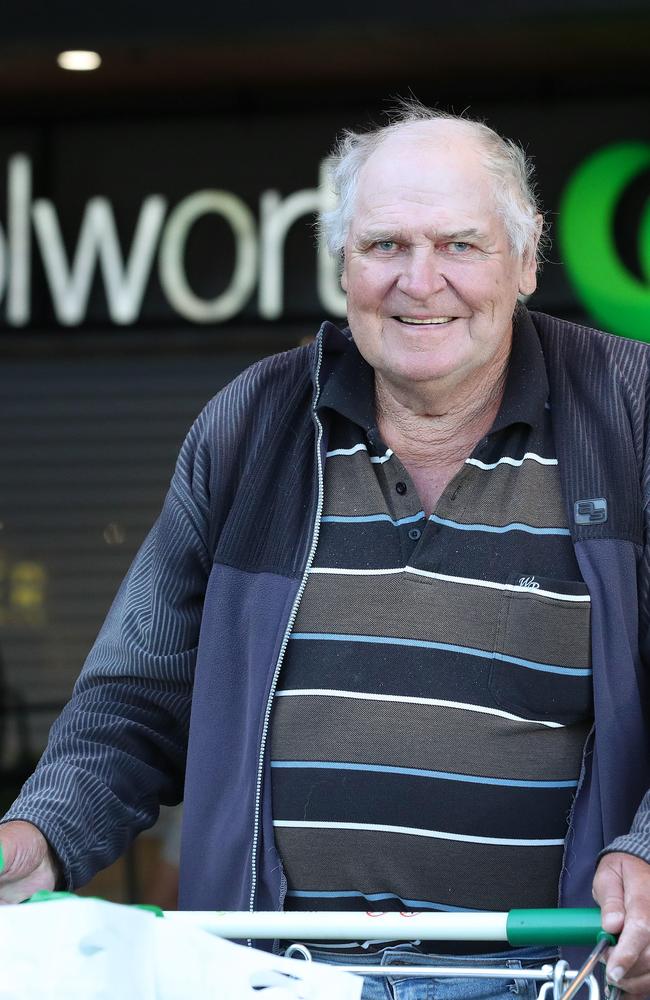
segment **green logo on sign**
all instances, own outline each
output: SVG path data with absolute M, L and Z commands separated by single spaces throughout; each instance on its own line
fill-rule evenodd
M 650 166 L 650 145 L 642 143 L 628 143 L 611 146 L 589 157 L 573 175 L 564 193 L 560 207 L 559 234 L 562 256 L 575 289 L 596 320 L 612 332 L 635 339 L 650 341 L 650 199 L 646 205 L 640 220 L 638 242 L 640 267 L 646 283 L 642 282 L 621 263 L 614 240 L 614 218 L 617 204 L 626 186 L 642 171 Z

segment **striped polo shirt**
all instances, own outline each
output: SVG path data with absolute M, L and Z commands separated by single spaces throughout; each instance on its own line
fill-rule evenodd
M 503 401 L 493 427 L 445 489 L 433 513 L 427 518 L 406 468 L 382 442 L 374 420 L 374 373 L 353 347 L 337 361 L 318 405 L 330 411 L 331 433 L 325 469 L 324 512 L 316 551 L 281 672 L 270 725 L 274 834 L 287 874 L 287 909 L 436 910 L 498 910 L 555 905 L 567 823 L 578 780 L 584 743 L 593 718 L 590 658 L 590 599 L 576 562 L 562 498 L 552 434 L 544 360 L 533 328 L 518 324 L 515 333 Z

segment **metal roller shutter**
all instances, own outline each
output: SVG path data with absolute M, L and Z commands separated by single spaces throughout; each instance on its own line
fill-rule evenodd
M 182 438 L 203 405 L 217 390 L 260 355 L 192 356 L 173 355 L 155 358 L 25 358 L 4 360 L 0 373 L 0 646 L 10 706 L 1 735 L 0 759 L 5 769 L 21 754 L 41 752 L 59 707 L 65 701 L 122 578 L 160 508 Z

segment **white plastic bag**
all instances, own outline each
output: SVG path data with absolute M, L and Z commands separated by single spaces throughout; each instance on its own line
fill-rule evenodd
M 160 918 L 148 911 L 92 899 L 70 897 L 50 901 L 0 907 L 0 1000 L 188 1000 L 360 1000 L 362 980 L 320 964 L 278 958 L 262 951 L 232 944 L 195 927 Z
M 328 966 L 299 960 L 279 958 L 262 951 L 242 946 L 214 937 L 206 932 L 171 921 L 159 920 L 156 969 L 160 977 L 157 1000 L 171 1000 L 180 996 L 236 1000 L 359 1000 L 362 988 L 362 979 L 338 971 Z M 171 966 L 181 951 L 186 960 L 175 969 Z M 188 972 L 191 986 L 187 993 L 180 993 L 188 984 Z
M 89 899 L 70 898 L 56 901 L 0 907 L 0 998 L 15 1000 L 103 1000 L 109 998 L 156 1000 L 156 989 L 154 916 L 145 911 Z

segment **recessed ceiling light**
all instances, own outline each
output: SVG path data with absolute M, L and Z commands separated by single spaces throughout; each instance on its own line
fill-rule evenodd
M 57 62 L 60 68 L 68 70 L 79 71 L 88 71 L 96 69 L 101 65 L 101 57 L 97 52 L 86 50 L 67 50 L 58 54 L 57 58 Z

